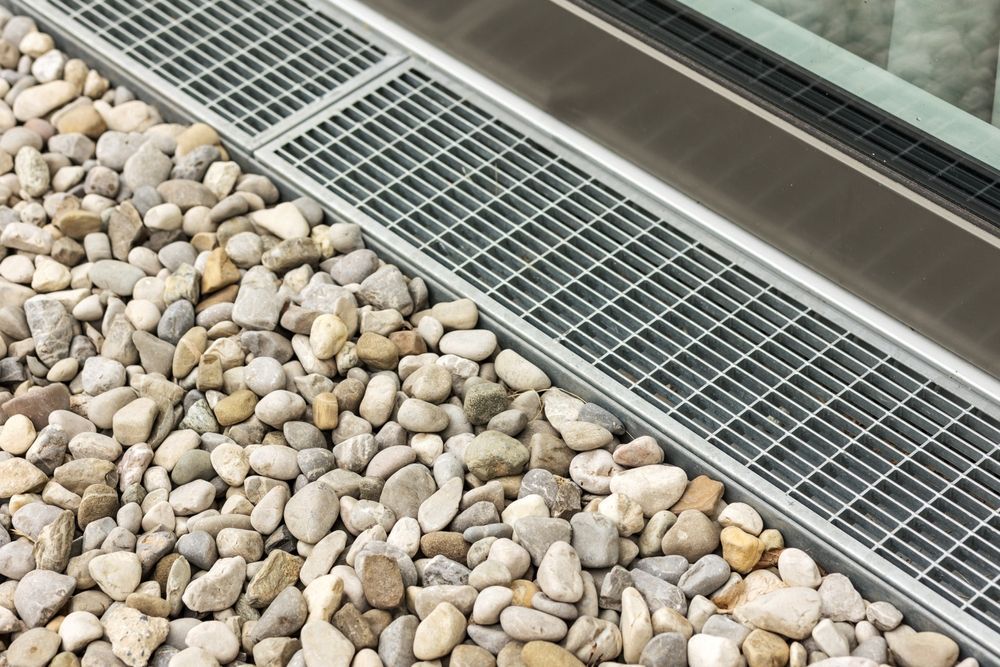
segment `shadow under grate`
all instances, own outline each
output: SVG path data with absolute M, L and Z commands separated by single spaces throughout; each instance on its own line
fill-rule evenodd
M 384 60 L 387 52 L 331 18 L 306 6 L 301 0 L 159 0 L 137 3 L 124 0 L 52 0 L 51 4 L 107 41 L 252 137 L 272 127 Z
M 550 336 L 978 619 L 1000 630 L 1000 457 L 1000 424 L 971 405 L 667 223 L 632 200 L 419 69 L 411 68 L 352 96 L 286 135 L 274 148 L 277 156 L 381 223 Z

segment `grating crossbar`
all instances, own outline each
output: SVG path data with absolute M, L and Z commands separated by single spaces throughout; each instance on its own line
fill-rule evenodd
M 275 142 L 277 156 L 384 225 L 541 330 L 973 616 L 1000 629 L 1000 423 L 962 399 L 681 231 L 551 148 L 517 130 L 425 69 L 409 68 L 353 96 Z
M 144 3 L 127 0 L 54 0 L 51 4 L 77 21 L 250 136 L 268 130 L 386 59 L 386 51 L 337 21 L 308 7 L 302 0 L 152 0 Z

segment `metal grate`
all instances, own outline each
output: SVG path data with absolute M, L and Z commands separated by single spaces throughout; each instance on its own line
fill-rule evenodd
M 975 408 L 664 221 L 629 198 L 421 70 L 410 69 L 356 93 L 275 143 L 276 155 L 377 220 L 534 325 L 919 580 L 994 628 L 1000 627 L 1000 423 Z
M 301 0 L 154 0 L 146 3 L 127 0 L 52 0 L 51 4 L 210 109 L 251 136 L 269 129 L 384 60 L 387 52 L 331 18 L 306 6 Z

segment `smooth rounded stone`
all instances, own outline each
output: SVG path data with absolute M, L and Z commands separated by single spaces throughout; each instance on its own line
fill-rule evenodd
M 791 548 L 783 549 L 777 561 L 778 572 L 781 578 L 788 586 L 800 586 L 812 588 L 817 588 L 822 581 L 822 577 L 814 560 L 802 550 Z
M 520 653 L 520 660 L 527 667 L 583 667 L 584 663 L 570 652 L 556 644 L 544 641 L 530 641 L 524 645 Z
M 517 606 L 509 606 L 500 613 L 500 624 L 504 632 L 512 639 L 523 642 L 540 641 L 559 642 L 567 635 L 568 628 L 563 620 L 549 614 L 525 607 Z
M 13 580 L 23 579 L 37 566 L 33 553 L 33 543 L 26 538 L 19 538 L 0 547 L 0 575 Z
M 696 510 L 687 510 L 679 515 L 677 520 L 664 536 L 662 543 L 662 550 L 665 555 L 680 555 L 685 557 L 688 561 L 693 562 L 706 555 L 715 551 L 719 544 L 719 527 L 704 514 Z
M 638 662 L 645 667 L 687 667 L 688 663 L 687 650 L 687 640 L 683 635 L 676 633 L 663 633 L 655 636 L 648 642 L 642 650 Z
M 811 588 L 801 587 L 789 587 L 763 594 L 750 601 L 738 605 L 734 611 L 733 617 L 736 621 L 798 640 L 807 638 L 821 617 L 821 601 L 820 594 Z
M 294 238 L 305 238 L 309 236 L 310 226 L 301 212 L 294 204 L 288 202 L 279 204 L 273 208 L 254 211 L 250 214 L 250 218 L 253 223 L 281 239 L 286 240 Z
M 385 667 L 409 667 L 417 660 L 413 654 L 413 643 L 416 631 L 421 621 L 414 615 L 402 615 L 389 624 L 379 636 L 378 654 Z
M 484 431 L 475 437 L 465 450 L 465 463 L 469 470 L 481 480 L 486 481 L 500 477 L 518 474 L 522 472 L 529 459 L 529 450 L 517 440 L 497 431 Z
M 36 431 L 30 419 L 23 415 L 18 414 L 10 416 L 0 430 L 0 448 L 5 452 L 14 456 L 22 456 L 28 451 L 35 439 Z
M 207 532 L 196 530 L 179 537 L 176 544 L 176 551 L 187 559 L 194 567 L 204 570 L 210 569 L 218 557 L 218 552 L 215 538 Z
M 442 530 L 450 523 L 457 513 L 462 496 L 464 481 L 460 478 L 453 478 L 427 499 L 420 505 L 417 515 L 417 519 L 424 534 Z
M 275 428 L 280 428 L 285 422 L 297 420 L 305 413 L 306 403 L 302 397 L 286 390 L 277 390 L 263 396 L 256 405 L 254 415 L 264 423 Z
M 251 632 L 251 638 L 255 643 L 270 637 L 284 637 L 293 635 L 306 623 L 308 610 L 306 602 L 301 591 L 292 585 L 278 593 L 255 624 Z
M 31 146 L 24 146 L 17 152 L 14 162 L 14 169 L 23 193 L 30 197 L 40 197 L 48 191 L 50 184 L 50 172 L 47 164 L 39 151 Z
M 279 360 L 269 356 L 258 356 L 246 365 L 244 373 L 244 381 L 248 389 L 262 397 L 285 388 L 287 382 L 283 367 Z
M 741 646 L 752 629 L 733 620 L 729 617 L 722 614 L 714 614 L 707 619 L 702 626 L 701 633 L 724 637 L 731 639 L 737 646 Z
M 182 597 L 184 604 L 191 610 L 199 613 L 220 611 L 233 605 L 240 594 L 246 577 L 246 562 L 239 556 L 217 560 L 206 574 L 192 581 L 185 590 Z
M 538 367 L 513 350 L 507 349 L 497 354 L 494 364 L 496 375 L 509 387 L 515 391 L 542 391 L 551 388 L 551 382 L 547 375 Z
M 790 655 L 789 647 L 785 639 L 773 633 L 763 630 L 755 629 L 746 636 L 741 647 L 749 667 L 783 667 L 788 663 Z
M 934 632 L 917 632 L 905 625 L 884 634 L 891 654 L 899 667 L 948 667 L 957 661 L 959 654 L 959 647 L 954 641 L 944 635 Z
M 414 635 L 413 650 L 414 656 L 420 660 L 435 660 L 445 656 L 465 638 L 466 622 L 465 616 L 453 605 L 447 602 L 441 602 L 418 626 Z
M 688 569 L 684 573 L 677 582 L 678 587 L 690 598 L 699 595 L 708 596 L 728 581 L 731 573 L 730 565 L 722 558 L 713 554 L 709 554 L 699 559 Z
M 139 268 L 117 260 L 104 259 L 98 261 L 91 265 L 89 274 L 92 282 L 98 287 L 109 290 L 119 296 L 131 296 L 135 285 L 141 278 L 145 277 L 145 273 Z
M 831 657 L 847 657 L 850 653 L 850 646 L 847 638 L 840 633 L 832 621 L 828 619 L 822 619 L 812 630 L 811 635 L 812 639 L 819 648 L 827 655 Z
M 398 519 L 405 517 L 417 518 L 420 505 L 437 490 L 433 477 L 426 467 L 420 464 L 415 463 L 406 466 L 393 474 L 386 480 L 379 498 L 379 502 L 391 510 Z
M 361 302 L 370 305 L 377 310 L 396 310 L 405 316 L 413 312 L 413 302 L 409 292 L 405 278 L 397 267 L 388 264 L 383 266 L 367 277 L 361 282 L 357 294 Z
M 439 407 L 431 403 L 417 399 L 410 398 L 405 400 L 398 410 L 397 420 L 400 425 L 407 430 L 414 433 L 437 433 L 447 428 L 449 421 L 447 414 Z
M 12 110 L 15 118 L 19 121 L 23 122 L 31 119 L 40 118 L 71 101 L 79 92 L 74 84 L 68 81 L 60 80 L 54 80 L 30 87 L 20 92 L 14 100 Z
M 551 544 L 539 565 L 536 575 L 537 582 L 543 592 L 551 599 L 558 602 L 577 603 L 583 595 L 583 581 L 580 575 L 581 564 L 576 552 L 571 545 L 563 541 L 556 541 Z
M 630 587 L 622 591 L 620 623 L 623 641 L 623 656 L 627 663 L 635 664 L 639 662 L 642 650 L 653 636 L 653 632 L 649 610 L 641 594 L 635 589 Z
M 611 443 L 615 436 L 601 425 L 585 421 L 569 420 L 562 424 L 559 431 L 566 445 L 575 451 L 588 451 L 604 447 Z
M 580 453 L 573 457 L 569 465 L 569 475 L 584 491 L 598 495 L 606 495 L 610 493 L 610 487 L 612 476 L 617 474 L 623 469 L 613 462 L 611 453 L 603 449 L 599 449 Z
M 240 650 L 240 642 L 227 623 L 212 620 L 203 622 L 195 626 L 188 631 L 184 639 L 185 643 L 190 647 L 200 648 L 205 651 L 220 664 L 226 664 L 236 659 Z
M 832 573 L 823 578 L 818 590 L 819 595 L 822 601 L 821 612 L 822 616 L 833 621 L 845 621 L 855 623 L 865 619 L 865 604 L 859 593 L 855 589 L 851 581 L 844 575 L 837 573 Z
M 403 392 L 414 398 L 434 403 L 439 403 L 447 399 L 452 390 L 452 375 L 443 367 L 437 364 L 431 363 L 422 366 L 407 376 L 402 385 Z
M 76 586 L 76 580 L 72 577 L 45 570 L 34 570 L 23 575 L 18 583 L 14 593 L 14 606 L 19 617 L 31 628 L 46 624 L 63 606 L 69 599 Z
M 10 498 L 14 495 L 30 491 L 43 485 L 48 479 L 44 472 L 28 461 L 20 458 L 11 458 L 0 462 L 0 498 Z
M 878 601 L 868 605 L 866 609 L 866 618 L 870 622 L 880 631 L 885 632 L 893 630 L 901 624 L 903 619 L 902 613 L 894 606 L 890 602 Z M 780 557 L 779 559 L 779 568 L 780 566 Z
M 482 625 L 493 625 L 499 622 L 500 613 L 512 604 L 513 593 L 510 588 L 502 586 L 491 586 L 483 589 L 475 599 L 471 619 L 475 623 Z
M 328 533 L 339 515 L 339 502 L 335 492 L 320 482 L 313 482 L 306 485 L 292 496 L 285 505 L 283 516 L 287 527 L 296 538 L 310 544 L 315 544 Z
M 538 566 L 552 544 L 558 541 L 570 542 L 572 532 L 570 523 L 563 519 L 535 516 L 530 516 L 518 519 L 513 525 L 514 532 L 520 545 L 527 550 L 531 557 L 532 563 Z
M 722 529 L 720 537 L 723 553 L 723 557 L 733 570 L 742 574 L 748 573 L 759 561 L 765 549 L 763 542 L 756 537 L 745 532 L 733 525 Z
M 248 562 L 254 562 L 262 558 L 264 546 L 262 537 L 257 531 L 234 528 L 225 528 L 217 534 L 216 539 L 219 557 L 226 557 L 241 556 Z
M 528 423 L 528 418 L 526 414 L 519 409 L 509 409 L 493 416 L 488 422 L 486 428 L 488 430 L 493 430 L 502 432 L 513 437 L 521 433 Z
M 250 467 L 257 473 L 271 478 L 283 480 L 294 480 L 300 472 L 298 465 L 298 452 L 290 447 L 279 445 L 262 445 L 251 452 L 249 458 Z
M 649 517 L 659 511 L 671 508 L 683 494 L 688 481 L 686 473 L 680 468 L 664 465 L 651 465 L 622 471 L 612 476 L 609 487 L 611 492 L 625 494 L 640 504 L 645 516 Z
M 741 656 L 739 646 L 731 640 L 726 638 L 700 634 L 692 637 L 687 644 L 687 664 L 691 667 L 738 667 L 741 663 Z
M 75 652 L 85 647 L 91 642 L 100 639 L 104 634 L 104 629 L 99 619 L 92 613 L 85 611 L 74 611 L 65 616 L 59 626 L 58 631 L 64 650 Z
M 59 649 L 61 641 L 59 635 L 47 628 L 32 628 L 17 636 L 10 644 L 5 653 L 6 661 L 12 667 L 44 667 L 55 656 Z
M 477 329 L 452 331 L 445 334 L 438 343 L 438 348 L 442 354 L 453 354 L 474 361 L 482 361 L 490 357 L 497 348 L 497 340 L 495 335 L 492 331 Z
M 531 608 L 547 613 L 567 621 L 568 622 L 574 621 L 579 615 L 579 611 L 575 605 L 570 603 L 555 601 L 550 598 L 541 592 L 534 594 L 531 600 Z
M 177 516 L 192 516 L 209 508 L 216 497 L 216 488 L 209 482 L 202 479 L 197 479 L 177 487 L 169 493 L 168 501 Z
M 759 536 L 763 528 L 763 521 L 758 512 L 750 506 L 744 503 L 732 503 L 727 505 L 719 515 L 718 520 L 719 524 L 724 528 L 734 526 L 739 528 L 750 535 Z M 807 585 L 805 584 L 791 584 L 794 585 Z
M 319 359 L 331 359 L 343 348 L 349 337 L 348 329 L 342 320 L 334 314 L 325 313 L 313 320 L 309 335 L 310 345 L 315 356 Z
M 388 447 L 376 453 L 368 463 L 365 472 L 367 476 L 382 479 L 387 479 L 393 474 L 416 460 L 416 454 L 411 447 L 401 445 Z

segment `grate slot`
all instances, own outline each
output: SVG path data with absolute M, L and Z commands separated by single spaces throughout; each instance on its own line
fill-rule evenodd
M 977 618 L 1000 629 L 1000 607 L 995 594 L 1000 556 L 1000 464 L 1000 423 L 943 388 L 684 233 L 544 145 L 518 131 L 425 71 L 412 67 L 343 102 L 275 144 L 275 155 L 366 213 L 598 368 Z
M 304 109 L 330 98 L 333 92 L 387 61 L 387 50 L 333 19 L 308 7 L 302 0 L 219 0 L 207 3 L 196 0 L 154 0 L 139 3 L 116 0 L 54 0 L 50 3 L 146 67 L 251 137 L 269 131 Z

